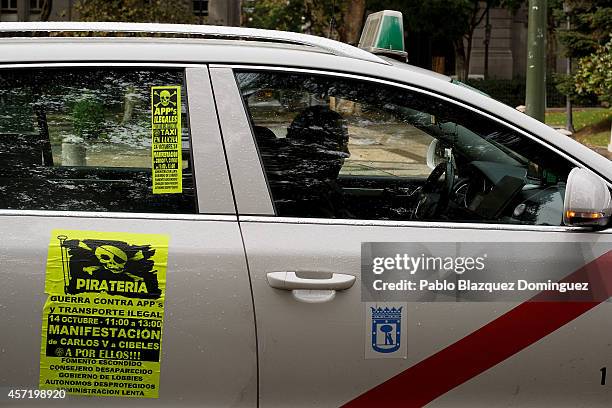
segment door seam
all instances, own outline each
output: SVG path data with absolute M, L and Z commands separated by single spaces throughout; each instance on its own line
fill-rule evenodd
M 251 297 L 251 301 L 253 313 L 253 317 L 255 341 L 256 369 L 256 407 L 259 407 L 260 393 L 260 370 L 259 365 L 260 361 L 259 354 L 259 341 L 257 319 L 257 314 L 255 308 L 254 294 L 253 289 L 252 280 L 244 238 L 241 226 L 237 217 L 236 221 L 239 231 L 242 246 L 249 285 Z M 207 66 L 208 78 L 211 88 L 211 90 L 218 127 L 220 133 L 222 146 L 224 154 L 228 177 L 233 200 L 234 204 L 235 214 L 238 215 L 236 196 L 232 179 L 224 138 L 224 133 L 219 116 L 214 84 L 210 72 L 209 66 Z

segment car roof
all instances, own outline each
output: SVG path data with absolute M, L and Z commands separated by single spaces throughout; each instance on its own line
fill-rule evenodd
M 178 37 L 206 38 L 210 39 L 219 38 L 238 40 L 246 40 L 261 44 L 266 43 L 303 45 L 319 50 L 337 55 L 379 63 L 386 64 L 384 60 L 373 54 L 347 44 L 321 37 L 298 33 L 238 27 L 203 25 L 170 24 L 103 22 L 28 22 L 26 23 L 3 23 L 0 27 L 0 32 L 6 33 L 15 37 L 37 33 L 53 33 L 80 32 L 114 34 L 141 34 L 150 35 L 149 40 L 154 42 L 164 35 Z
M 569 137 L 562 135 L 548 126 L 508 106 L 476 91 L 452 83 L 449 77 L 370 53 L 352 46 L 329 39 L 296 33 L 233 27 L 161 24 L 123 23 L 31 22 L 27 23 L 0 23 L 0 64 L 72 63 L 162 63 L 227 65 L 251 67 L 282 67 L 316 71 L 330 71 L 370 77 L 404 84 L 448 97 L 510 122 L 528 132 L 537 136 L 583 163 L 588 163 L 593 170 L 612 182 L 612 163 Z M 52 36 L 65 31 L 99 35 L 95 37 L 72 36 Z M 124 34 L 136 34 L 140 36 L 125 37 Z
M 192 39 L 206 40 L 200 43 L 230 46 L 245 46 L 252 47 L 259 52 L 265 49 L 273 49 L 277 51 L 290 50 L 332 55 L 397 67 L 444 80 L 451 80 L 446 76 L 402 63 L 384 56 L 379 56 L 348 44 L 321 37 L 299 33 L 237 27 L 198 25 L 106 22 L 101 23 L 77 22 L 9 22 L 0 24 L 0 36 L 7 37 L 14 43 L 16 39 L 37 38 L 37 44 L 44 42 L 43 37 L 59 41 L 64 38 L 64 43 L 86 42 L 91 43 L 96 40 L 84 40 L 78 33 L 97 34 L 97 42 L 115 35 L 122 36 L 126 34 L 147 36 L 132 38 L 136 41 L 144 41 L 148 44 L 164 44 L 182 42 Z M 115 37 L 109 41 L 126 43 L 124 37 Z M 73 37 L 65 37 L 65 33 L 72 33 Z M 61 32 L 62 37 L 54 37 Z M 32 43 L 27 41 L 20 44 Z M 312 58 L 312 53 L 308 58 Z

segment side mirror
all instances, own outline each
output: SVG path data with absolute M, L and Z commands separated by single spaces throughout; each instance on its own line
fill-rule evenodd
M 430 144 L 427 151 L 426 158 L 426 164 L 431 170 L 435 169 L 437 165 L 445 161 L 442 151 L 442 155 L 439 147 L 440 144 L 438 139 L 434 139 Z
M 578 168 L 573 168 L 569 174 L 566 187 L 564 203 L 563 224 L 570 226 L 584 226 L 603 227 L 607 225 L 612 212 L 612 200 L 610 192 L 605 182 L 598 176 L 584 169 Z

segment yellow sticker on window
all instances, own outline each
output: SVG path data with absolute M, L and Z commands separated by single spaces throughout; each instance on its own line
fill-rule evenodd
M 151 88 L 152 137 L 152 172 L 153 194 L 182 193 L 182 158 L 181 135 L 181 86 L 156 86 Z
M 159 392 L 160 366 L 168 248 L 168 235 L 64 230 L 53 230 L 47 260 L 45 289 L 48 297 L 43 309 L 40 373 L 40 389 L 62 389 L 74 395 L 158 398 Z

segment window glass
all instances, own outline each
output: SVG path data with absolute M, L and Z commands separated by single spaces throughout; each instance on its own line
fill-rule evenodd
M 196 213 L 196 204 L 191 159 L 183 71 L 177 70 L 102 69 L 0 69 L 0 209 L 19 209 L 179 213 Z M 154 86 L 180 86 L 181 101 L 169 102 L 181 107 L 181 115 L 182 154 L 176 145 L 175 162 L 182 161 L 182 190 L 169 194 L 154 194 L 152 187 L 152 94 Z
M 193 8 L 194 14 L 198 15 L 199 16 L 208 16 L 209 1 L 207 0 L 193 0 Z
M 38 12 L 41 10 L 42 6 L 42 0 L 30 0 L 30 11 L 37 12 Z
M 394 220 L 426 220 L 561 225 L 565 183 L 572 164 L 540 144 L 482 115 L 435 97 L 391 86 L 330 76 L 242 71 L 237 73 L 237 78 L 252 124 L 253 130 L 278 216 Z
M 15 11 L 16 13 L 17 7 L 17 0 L 2 0 L 0 3 L 0 7 L 1 11 Z

